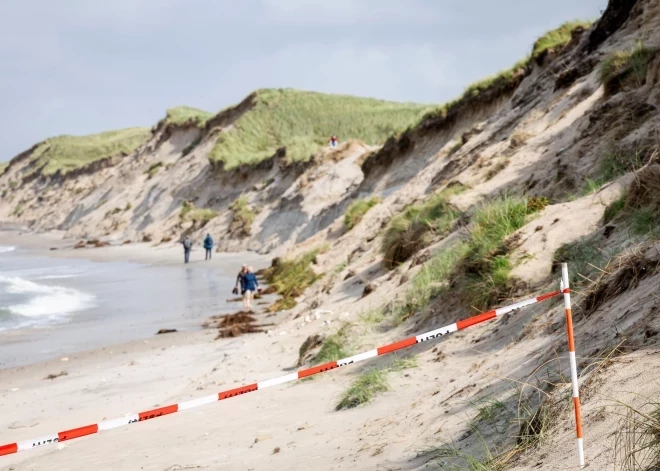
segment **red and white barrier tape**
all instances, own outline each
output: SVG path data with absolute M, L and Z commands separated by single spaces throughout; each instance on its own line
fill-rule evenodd
M 31 440 L 22 441 L 0 446 L 0 456 L 11 454 L 39 447 L 44 445 L 66 441 L 159 417 L 190 409 L 207 404 L 293 381 L 386 354 L 443 336 L 493 319 L 530 305 L 547 300 L 561 294 L 560 290 L 531 299 L 493 310 L 462 320 L 450 325 L 366 352 L 343 359 L 316 366 L 276 378 L 248 385 L 200 398 L 123 417 L 65 431 Z

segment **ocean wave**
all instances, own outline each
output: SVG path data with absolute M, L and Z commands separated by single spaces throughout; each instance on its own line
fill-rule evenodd
M 66 274 L 61 275 L 50 275 L 40 276 L 35 279 L 39 280 L 45 280 L 64 279 L 75 278 L 80 277 L 80 274 Z
M 55 286 L 43 285 L 18 277 L 6 277 L 0 276 L 0 283 L 7 285 L 5 291 L 11 294 L 22 295 L 27 298 L 25 302 L 3 307 L 12 314 L 26 317 L 58 317 L 66 315 L 93 307 L 95 298 L 93 295 L 70 288 Z
M 13 251 L 17 248 L 13 246 L 0 246 L 0 253 L 5 253 Z

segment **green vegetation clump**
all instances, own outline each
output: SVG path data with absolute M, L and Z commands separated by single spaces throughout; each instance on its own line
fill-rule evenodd
M 59 171 L 64 174 L 101 159 L 109 157 L 130 154 L 147 141 L 151 135 L 151 131 L 146 128 L 131 128 L 121 130 L 104 132 L 99 134 L 84 136 L 61 136 L 47 139 L 34 150 L 30 158 L 36 169 L 46 176 L 54 174 Z
M 606 208 L 604 215 L 604 223 L 606 224 L 616 220 L 618 227 L 628 229 L 630 236 L 657 237 L 657 233 L 660 228 L 660 164 L 651 163 L 638 172 L 625 193 Z M 625 248 L 620 244 L 605 249 L 600 238 L 588 237 L 560 247 L 554 255 L 554 267 L 558 267 L 560 263 L 569 263 L 570 283 L 577 288 L 593 283 L 607 267 L 611 260 Z
M 380 203 L 381 199 L 377 197 L 370 197 L 372 198 L 358 200 L 352 203 L 347 210 L 344 217 L 344 224 L 348 230 L 350 230 L 357 225 L 371 208 Z
M 633 209 L 630 214 L 630 218 L 632 223 L 632 230 L 637 235 L 646 235 L 656 231 L 656 230 L 660 224 L 660 215 L 657 208 L 647 207 Z
M 144 173 L 148 175 L 148 179 L 152 179 L 158 172 L 163 165 L 162 162 L 156 162 L 152 164 L 151 164 L 147 171 Z
M 232 221 L 230 227 L 231 231 L 239 230 L 242 234 L 246 236 L 251 234 L 251 227 L 257 215 L 255 211 L 251 209 L 248 203 L 247 197 L 241 196 L 230 205 L 229 208 L 233 213 Z
M 16 207 L 14 209 L 12 213 L 13 216 L 19 217 L 23 214 L 24 208 L 24 207 L 23 203 L 18 203 Z
M 654 162 L 638 172 L 627 191 L 625 205 L 625 210 L 628 215 L 631 222 L 633 231 L 639 235 L 644 235 L 655 233 L 660 226 L 660 163 Z
M 508 249 L 505 243 L 506 238 L 527 223 L 531 215 L 543 209 L 549 202 L 544 198 L 525 198 L 505 194 L 486 203 L 477 208 L 473 217 L 472 226 L 467 238 L 435 254 L 413 278 L 411 287 L 406 294 L 403 301 L 390 307 L 395 319 L 399 324 L 426 307 L 437 297 L 446 293 L 449 285 L 464 303 L 479 310 L 484 310 L 505 297 L 513 288 L 510 278 L 511 264 L 508 258 Z
M 489 170 L 486 175 L 486 181 L 489 181 L 502 171 L 507 168 L 510 163 L 510 159 L 506 159 L 501 161 L 496 164 L 491 168 Z
M 467 253 L 467 244 L 461 242 L 436 254 L 426 263 L 422 267 L 412 280 L 412 286 L 405 295 L 404 301 L 393 306 L 393 314 L 397 323 L 401 323 L 417 312 L 430 304 L 431 300 L 445 291 L 449 280 L 456 268 L 457 263 L 464 258 Z
M 660 226 L 660 166 L 656 163 L 651 163 L 636 173 L 634 179 L 625 193 L 606 208 L 604 215 L 604 223 L 607 224 L 616 219 L 621 222 L 627 224 L 635 235 L 647 235 L 656 231 Z M 630 165 L 633 170 L 644 165 L 644 159 L 637 153 L 632 159 L 628 158 L 628 162 L 611 159 L 612 163 L 608 164 L 612 174 L 625 173 L 626 165 Z
M 594 281 L 593 277 L 598 275 L 602 269 L 604 269 L 608 262 L 615 254 L 602 249 L 599 241 L 589 238 L 562 245 L 556 252 L 553 257 L 553 265 L 556 271 L 562 263 L 568 263 L 569 275 L 569 282 L 572 287 L 577 288 L 584 286 Z
M 578 28 L 588 28 L 592 25 L 592 21 L 577 20 L 577 21 L 566 22 L 559 27 L 546 33 L 534 43 L 531 57 L 536 60 L 538 58 L 548 50 L 562 48 L 568 44 L 572 38 L 572 32 Z
M 513 66 L 471 84 L 465 89 L 464 93 L 460 99 L 448 105 L 450 107 L 462 100 L 468 98 L 473 98 L 490 89 L 504 87 L 508 84 L 514 81 L 515 78 L 525 73 L 525 69 L 529 66 L 530 58 L 524 58 L 519 61 Z
M 208 222 L 217 217 L 219 213 L 210 209 L 198 208 L 192 203 L 184 200 L 179 216 L 182 221 L 192 221 L 195 227 L 204 227 Z
M 477 208 L 473 220 L 474 224 L 470 232 L 467 242 L 467 254 L 463 262 L 463 277 L 464 289 L 460 290 L 464 295 L 464 301 L 470 302 L 473 307 L 479 310 L 485 310 L 505 297 L 511 289 L 509 275 L 512 268 L 507 255 L 507 248 L 503 245 L 506 238 L 525 224 L 529 215 L 537 211 L 539 205 L 535 204 L 528 206 L 528 200 L 522 197 L 505 194 Z
M 2 175 L 5 171 L 9 164 L 9 162 L 0 162 L 0 175 Z
M 116 207 L 112 210 L 110 210 L 105 213 L 105 217 L 107 218 L 107 217 L 115 215 L 121 212 L 122 211 L 121 208 Z
M 338 274 L 342 272 L 343 270 L 347 268 L 349 264 L 348 260 L 345 260 L 337 264 L 333 270 L 334 275 L 335 274 Z
M 195 108 L 184 106 L 168 109 L 166 114 L 165 123 L 177 126 L 181 126 L 187 124 L 192 124 L 198 127 L 203 128 L 207 121 L 214 116 L 214 114 L 206 111 Z
M 653 155 L 654 149 L 642 147 L 632 148 L 626 148 L 619 146 L 615 146 L 605 153 L 594 176 L 585 180 L 585 184 L 581 191 L 582 195 L 586 195 L 594 193 L 600 190 L 604 184 L 614 180 L 627 173 L 639 170 L 645 165 L 649 156 Z
M 385 316 L 383 310 L 379 308 L 374 308 L 362 312 L 358 315 L 361 321 L 367 324 L 378 324 L 385 320 Z
M 387 378 L 387 371 L 374 369 L 361 374 L 357 379 L 344 394 L 336 407 L 336 410 L 342 410 L 356 407 L 369 402 L 377 395 L 389 390 L 390 388 Z
M 315 365 L 323 364 L 341 359 L 350 356 L 347 346 L 347 327 L 343 326 L 337 333 L 326 338 L 323 343 L 319 352 L 312 359 L 312 364 Z
M 336 134 L 343 142 L 353 138 L 372 145 L 382 144 L 386 138 L 403 130 L 419 120 L 430 107 L 418 104 L 389 102 L 380 100 L 339 95 L 332 95 L 288 89 L 265 89 L 256 92 L 256 102 L 255 107 L 238 119 L 233 129 L 220 135 L 209 157 L 212 163 L 222 163 L 225 169 L 231 169 L 241 165 L 258 163 L 276 154 L 278 149 L 285 147 L 287 162 L 304 161 L 327 144 L 329 137 Z
M 645 82 L 649 63 L 656 53 L 653 50 L 646 48 L 641 41 L 637 41 L 633 47 L 629 50 L 615 52 L 607 57 L 601 62 L 600 71 L 601 82 L 604 84 L 606 93 L 612 95 L 625 88 L 640 88 Z
M 607 224 L 613 220 L 622 212 L 625 207 L 626 199 L 626 195 L 624 194 L 619 198 L 609 205 L 606 209 L 604 213 L 604 224 Z
M 449 233 L 457 220 L 458 213 L 448 201 L 449 197 L 462 189 L 459 187 L 443 191 L 434 195 L 426 202 L 422 204 L 409 206 L 403 213 L 393 218 L 385 232 L 380 250 L 384 256 L 384 262 L 389 268 L 393 268 L 405 261 L 421 249 L 429 245 L 434 236 L 441 237 Z
M 599 180 L 603 183 L 611 181 L 629 172 L 640 169 L 644 164 L 644 155 L 647 151 L 643 149 L 625 149 L 616 147 L 606 154 L 601 162 Z
M 321 250 L 317 249 L 303 254 L 292 260 L 288 260 L 276 259 L 276 262 L 264 272 L 264 277 L 277 293 L 281 295 L 283 300 L 278 301 L 280 305 L 284 305 L 288 309 L 295 307 L 296 304 L 294 298 L 301 296 L 306 288 L 312 285 L 320 276 L 315 273 L 311 266 L 315 261 L 316 257 Z
M 416 357 L 405 357 L 394 360 L 390 366 L 383 368 L 372 369 L 361 374 L 357 378 L 343 395 L 336 407 L 336 411 L 353 408 L 371 402 L 374 397 L 382 393 L 387 392 L 390 388 L 387 378 L 388 374 L 394 372 L 400 372 L 404 370 L 417 367 L 418 365 Z

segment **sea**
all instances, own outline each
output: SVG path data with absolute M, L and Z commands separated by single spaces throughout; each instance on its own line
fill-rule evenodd
M 193 330 L 199 329 L 204 320 L 212 315 L 235 312 L 239 305 L 229 300 L 240 262 L 228 258 L 225 266 L 211 265 L 203 262 L 168 266 L 154 266 L 122 261 L 108 262 L 97 262 L 81 259 L 50 258 L 18 247 L 0 245 L 0 368 L 19 366 L 77 352 L 150 337 L 161 329 Z

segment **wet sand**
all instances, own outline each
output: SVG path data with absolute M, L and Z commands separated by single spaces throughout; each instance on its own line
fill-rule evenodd
M 12 282 L 15 290 L 27 291 L 20 307 L 30 311 L 28 317 L 13 315 L 16 324 L 26 326 L 14 329 L 6 318 L 0 329 L 0 368 L 29 364 L 82 351 L 150 337 L 161 329 L 196 331 L 209 316 L 232 313 L 240 309 L 240 303 L 230 302 L 236 273 L 242 263 L 252 264 L 257 270 L 271 263 L 268 258 L 250 253 L 238 254 L 215 253 L 212 260 L 205 262 L 203 250 L 193 251 L 191 264 L 183 264 L 182 249 L 174 245 L 155 247 L 145 244 L 98 248 L 71 249 L 71 242 L 58 240 L 52 236 L 30 236 L 0 233 L 0 245 L 19 247 L 16 251 L 0 254 L 0 273 L 6 283 Z M 75 311 L 58 316 L 40 315 L 39 309 L 56 314 L 58 307 L 53 303 L 61 303 L 63 310 L 75 300 L 74 295 L 80 296 L 89 307 L 79 305 Z M 43 276 L 34 278 L 35 271 Z

